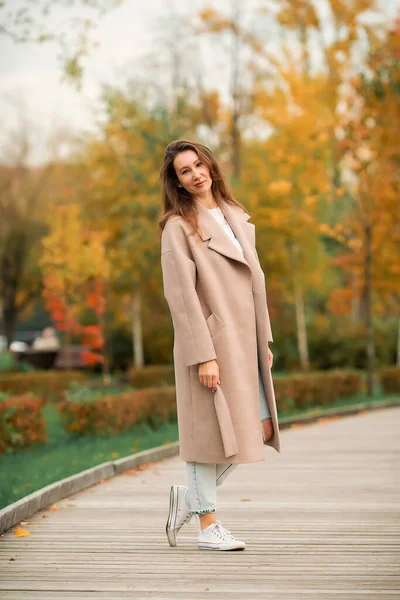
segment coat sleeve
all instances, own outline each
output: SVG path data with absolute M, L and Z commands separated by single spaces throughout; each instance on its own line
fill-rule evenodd
M 162 271 L 164 294 L 168 304 L 173 322 L 175 343 L 181 348 L 186 366 L 196 365 L 217 358 L 211 337 L 196 289 L 196 266 L 191 255 L 190 248 L 184 231 L 178 222 L 172 223 L 167 222 L 162 235 L 161 265 Z

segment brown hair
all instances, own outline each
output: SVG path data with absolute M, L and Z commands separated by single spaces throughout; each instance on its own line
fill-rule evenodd
M 198 224 L 198 210 L 194 198 L 182 187 L 177 187 L 179 181 L 175 171 L 174 164 L 175 157 L 180 153 L 189 150 L 193 150 L 209 168 L 212 181 L 211 190 L 218 206 L 220 206 L 223 201 L 240 207 L 246 210 L 240 203 L 233 198 L 221 169 L 217 162 L 215 157 L 210 149 L 206 146 L 200 143 L 186 140 L 174 140 L 166 146 L 163 165 L 160 172 L 160 176 L 162 183 L 162 196 L 163 208 L 161 216 L 159 220 L 160 234 L 161 234 L 169 218 L 174 215 L 178 215 L 184 218 L 192 227 L 194 233 L 200 234 Z

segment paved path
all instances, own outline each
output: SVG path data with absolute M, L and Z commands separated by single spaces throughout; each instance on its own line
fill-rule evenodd
M 216 552 L 197 550 L 197 525 L 194 520 L 179 534 L 177 548 L 169 548 L 164 531 L 170 484 L 185 483 L 185 466 L 179 457 L 164 460 L 144 470 L 122 475 L 95 486 L 57 504 L 59 510 L 36 513 L 24 527 L 31 532 L 31 537 L 15 537 L 15 527 L 0 538 L 0 599 L 5 600 L 157 599 L 186 600 L 207 598 L 297 600 L 301 598 L 328 600 L 400 599 L 400 408 L 391 408 L 282 431 L 282 453 L 266 448 L 266 461 L 239 466 L 219 489 L 219 517 L 224 525 L 248 544 L 243 552 Z

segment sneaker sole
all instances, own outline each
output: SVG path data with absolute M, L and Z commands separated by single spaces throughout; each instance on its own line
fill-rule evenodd
M 219 551 L 217 550 L 224 551 L 238 551 L 243 550 L 247 547 L 239 546 L 222 547 L 213 545 L 206 545 L 198 544 L 198 548 L 204 550 L 210 550 Z
M 169 512 L 167 521 L 166 526 L 166 533 L 169 544 L 173 547 L 177 546 L 176 537 L 176 530 L 172 526 L 174 519 L 174 513 L 176 516 L 177 504 L 177 496 L 174 486 L 172 486 L 170 491 L 170 495 Z

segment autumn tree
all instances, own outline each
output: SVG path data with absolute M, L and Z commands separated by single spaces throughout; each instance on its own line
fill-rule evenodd
M 130 315 L 134 362 L 135 366 L 142 366 L 144 362 L 143 337 L 143 305 L 147 294 L 153 287 L 160 274 L 159 243 L 156 233 L 160 207 L 160 192 L 159 171 L 163 160 L 164 148 L 171 140 L 183 133 L 192 134 L 194 125 L 191 120 L 187 119 L 187 131 L 182 130 L 182 118 L 179 122 L 179 132 L 175 129 L 176 125 L 165 105 L 147 106 L 142 99 L 109 89 L 105 97 L 107 118 L 103 128 L 97 135 L 87 140 L 82 149 L 81 160 L 82 170 L 90 176 L 83 192 L 85 199 L 85 212 L 95 228 L 105 232 L 107 252 L 110 262 L 110 289 L 116 298 L 117 313 L 125 312 Z
M 365 68 L 353 80 L 347 96 L 348 111 L 343 120 L 345 135 L 342 142 L 344 153 L 343 168 L 347 174 L 347 186 L 351 195 L 352 205 L 346 223 L 345 238 L 347 249 L 340 258 L 343 266 L 355 273 L 359 282 L 359 292 L 361 296 L 365 323 L 368 392 L 372 395 L 375 350 L 374 337 L 374 314 L 379 310 L 378 303 L 386 307 L 386 313 L 394 313 L 399 319 L 400 275 L 398 258 L 400 249 L 399 182 L 398 178 L 400 159 L 398 140 L 398 133 L 400 129 L 400 104 L 399 100 L 400 72 L 398 61 L 399 51 L 399 20 L 397 20 L 383 41 L 371 49 Z
M 90 229 L 83 219 L 80 206 L 76 204 L 55 205 L 52 212 L 49 234 L 42 241 L 43 252 L 40 262 L 43 273 L 44 288 L 43 293 L 46 305 L 58 329 L 64 333 L 67 348 L 74 336 L 83 338 L 83 343 L 96 350 L 101 350 L 104 345 L 104 285 L 109 275 L 109 266 L 106 256 L 102 233 Z M 103 376 L 108 377 L 108 365 L 104 355 L 92 353 L 86 356 L 90 364 L 103 363 Z M 96 320 L 95 326 L 85 327 L 82 322 L 84 312 L 87 307 L 93 309 Z

